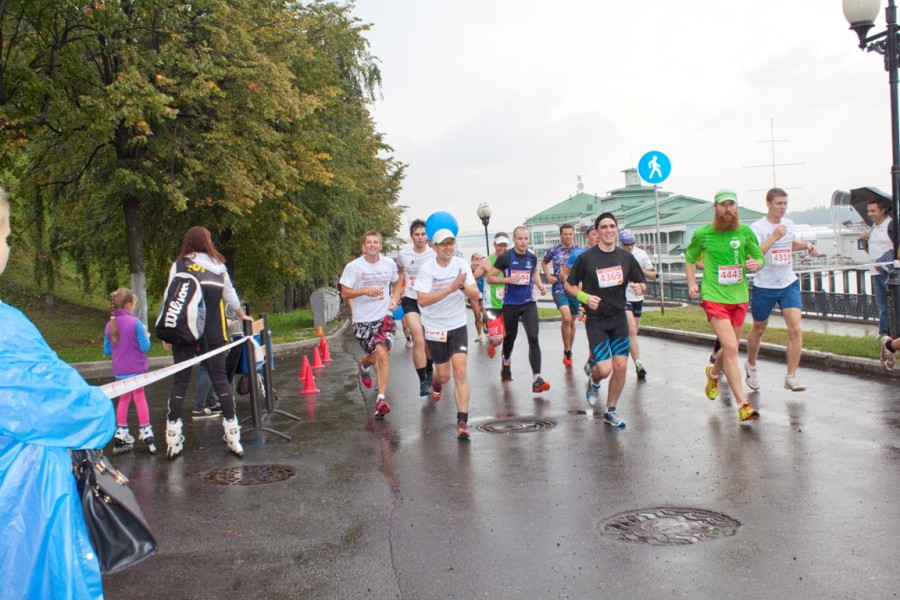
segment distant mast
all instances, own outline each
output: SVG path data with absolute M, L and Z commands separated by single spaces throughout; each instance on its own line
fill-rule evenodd
M 762 168 L 771 169 L 772 173 L 772 187 L 778 187 L 776 167 L 795 166 L 804 165 L 804 162 L 794 163 L 778 163 L 776 160 L 775 143 L 780 142 L 787 142 L 787 139 L 775 139 L 774 130 L 774 119 L 770 117 L 770 139 L 766 140 L 758 140 L 758 143 L 765 143 L 770 144 L 771 150 L 771 163 L 758 165 L 744 166 L 743 169 L 751 169 Z M 786 190 L 791 189 L 801 189 L 798 187 L 781 187 Z M 766 189 L 752 189 L 749 191 L 766 191 Z
M 581 176 L 579 174 L 577 177 L 577 187 L 576 185 L 577 193 L 579 194 L 583 192 L 584 187 Z

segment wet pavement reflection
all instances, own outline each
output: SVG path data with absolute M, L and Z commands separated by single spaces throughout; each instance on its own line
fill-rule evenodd
M 279 358 L 274 375 L 281 408 L 302 417 L 301 423 L 273 414 L 265 418 L 267 425 L 292 436 L 291 442 L 260 431 L 245 435 L 243 461 L 227 454 L 219 420 L 185 421 L 185 456 L 172 462 L 142 449 L 112 459 L 128 476 L 161 545 L 157 557 L 105 580 L 107 598 L 577 598 L 620 597 L 772 598 L 891 597 L 900 592 L 896 532 L 900 530 L 900 397 L 889 380 L 800 369 L 809 391 L 796 394 L 781 388 L 784 364 L 766 359 L 760 360 L 761 390 L 749 396 L 762 412 L 760 421 L 741 425 L 730 393 L 710 402 L 703 394 L 705 364 L 710 348 L 646 337 L 640 344 L 649 379 L 639 384 L 631 369 L 618 407 L 629 426 L 619 431 L 592 414 L 583 399 L 586 344 L 582 325 L 577 330 L 574 368 L 563 367 L 558 323 L 542 323 L 543 375 L 552 388 L 532 395 L 525 339 L 520 340 L 513 355 L 513 382 L 499 381 L 500 357 L 490 360 L 479 344 L 470 344 L 471 442 L 456 440 L 453 395 L 449 388 L 440 403 L 420 396 L 410 351 L 398 345 L 392 354 L 390 413 L 385 420 L 372 420 L 374 396 L 359 392 L 355 374 L 360 350 L 350 335 L 330 341 L 333 363 L 315 374 L 319 395 L 300 395 L 300 354 Z M 723 513 L 741 524 L 733 536 L 689 545 L 655 545 L 619 541 L 602 535 L 601 522 L 617 513 L 655 507 L 683 507 Z M 284 481 L 250 486 L 205 483 L 202 476 L 215 468 L 255 465 L 291 465 L 298 475 Z M 168 381 L 147 388 L 154 426 L 162 441 Z M 477 426 L 508 418 L 553 424 L 521 432 L 488 433 Z M 249 415 L 247 396 L 238 397 L 239 415 Z

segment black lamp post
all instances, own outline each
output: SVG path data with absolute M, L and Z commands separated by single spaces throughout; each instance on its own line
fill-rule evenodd
M 491 252 L 488 234 L 488 226 L 492 212 L 490 206 L 486 203 L 481 203 L 477 209 L 477 216 L 481 219 L 485 232 L 486 252 L 485 257 L 489 256 Z
M 884 55 L 885 67 L 889 75 L 891 122 L 892 154 L 891 178 L 892 182 L 892 206 L 891 211 L 894 239 L 900 242 L 900 110 L 898 110 L 898 38 L 897 10 L 894 0 L 888 0 L 888 5 L 885 10 L 886 29 L 880 33 L 866 37 L 873 25 L 881 6 L 881 0 L 842 0 L 843 12 L 851 27 L 858 35 L 860 49 Z M 898 337 L 900 326 L 900 298 L 897 297 L 900 292 L 900 270 L 895 269 L 891 273 L 887 283 L 889 303 L 888 313 L 892 338 Z

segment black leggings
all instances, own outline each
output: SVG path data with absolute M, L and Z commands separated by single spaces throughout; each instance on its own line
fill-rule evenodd
M 502 314 L 506 332 L 503 343 L 502 354 L 505 359 L 510 358 L 517 335 L 519 319 L 521 320 L 526 334 L 529 346 L 529 360 L 533 375 L 541 372 L 541 352 L 538 339 L 539 321 L 536 301 L 521 305 L 503 305 Z
M 223 416 L 231 421 L 235 416 L 235 406 L 232 388 L 227 379 L 225 366 L 226 358 L 226 352 L 221 352 L 206 359 L 203 363 L 206 367 L 222 409 Z M 172 388 L 168 402 L 168 421 L 175 421 L 182 417 L 182 412 L 185 396 L 189 385 L 192 367 L 181 370 L 175 374 Z M 172 345 L 174 363 L 176 364 L 186 361 L 198 355 L 225 346 L 225 341 L 210 348 L 203 347 Z

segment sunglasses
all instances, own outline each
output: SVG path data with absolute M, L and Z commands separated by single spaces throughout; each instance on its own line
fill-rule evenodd
M 441 242 L 437 244 L 438 246 L 445 247 L 455 246 L 457 240 L 453 239 L 449 239 Z

